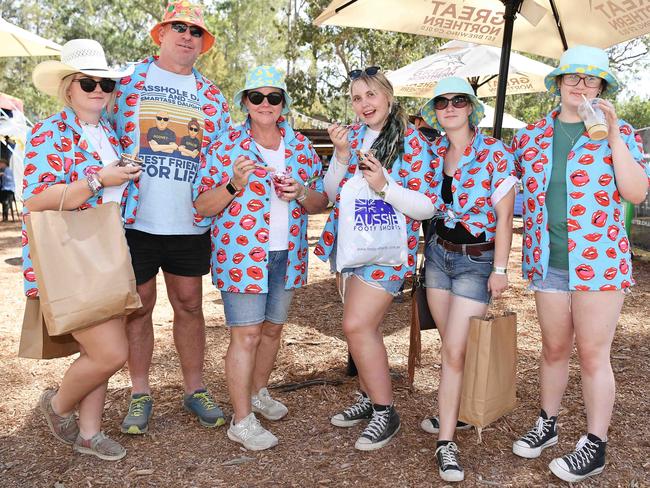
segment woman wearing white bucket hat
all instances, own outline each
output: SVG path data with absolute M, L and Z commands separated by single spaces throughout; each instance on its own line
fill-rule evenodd
M 608 56 L 603 50 L 586 46 L 576 46 L 563 53 L 559 67 L 546 76 L 546 85 L 550 92 L 560 96 L 560 105 L 544 118 L 518 132 L 514 142 L 515 153 L 524 185 L 524 207 L 523 274 L 534 292 L 542 337 L 542 348 L 540 372 L 541 412 L 534 427 L 513 444 L 513 453 L 524 458 L 538 458 L 543 450 L 558 443 L 557 417 L 567 384 L 570 358 L 575 341 L 579 358 L 588 431 L 578 442 L 574 452 L 552 460 L 549 466 L 552 472 L 565 481 L 575 482 L 600 473 L 604 469 L 607 435 L 615 397 L 615 383 L 610 361 L 610 351 L 625 293 L 633 284 L 629 244 L 622 217 L 621 197 L 636 204 L 645 200 L 650 172 L 631 126 L 618 118 L 612 103 L 595 97 L 616 92 L 618 84 L 609 67 Z M 597 136 L 581 119 L 578 109 L 587 98 L 605 113 L 608 135 Z
M 34 68 L 33 79 L 35 86 L 46 94 L 59 97 L 65 106 L 63 111 L 37 123 L 26 146 L 23 196 L 27 212 L 59 209 L 59 200 L 64 196 L 63 208 L 67 210 L 83 210 L 112 200 L 121 203 L 122 191 L 128 182 L 138 178 L 141 171 L 139 166 L 116 166 L 121 150 L 115 134 L 102 114 L 114 91 L 117 80 L 132 71 L 109 69 L 101 45 L 94 40 L 76 39 L 68 42 L 62 48 L 60 61 L 45 61 Z M 73 336 L 80 346 L 81 354 L 66 371 L 58 390 L 46 390 L 40 398 L 39 405 L 53 434 L 64 443 L 73 445 L 75 451 L 91 454 L 106 460 L 119 460 L 127 451 L 118 443 L 106 437 L 100 429 L 108 379 L 125 364 L 128 352 L 123 318 L 117 318 L 98 325 L 74 332 Z M 26 296 L 36 298 L 38 294 L 29 253 L 29 244 L 25 238 L 23 250 L 23 260 Z M 73 415 L 78 404 L 79 424 Z
M 514 158 L 501 141 L 481 134 L 477 128 L 484 115 L 484 109 L 467 80 L 450 76 L 439 81 L 434 90 L 434 97 L 423 106 L 421 112 L 425 122 L 445 135 L 433 141 L 435 176 L 431 184 L 437 211 L 425 249 L 425 283 L 428 303 L 441 336 L 442 346 L 441 353 L 442 369 L 438 395 L 440 415 L 422 421 L 421 426 L 425 431 L 438 434 L 436 454 L 440 478 L 450 482 L 464 480 L 464 471 L 460 464 L 458 449 L 454 441 L 455 430 L 470 428 L 468 424 L 458 421 L 465 353 L 471 317 L 485 315 L 491 298 L 498 298 L 508 287 L 506 268 L 511 245 L 514 189 L 516 182 Z

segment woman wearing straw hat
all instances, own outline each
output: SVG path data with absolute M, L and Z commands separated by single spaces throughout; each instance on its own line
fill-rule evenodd
M 278 438 L 259 424 L 255 412 L 272 421 L 282 419 L 288 412 L 287 407 L 270 395 L 267 386 L 281 341 L 282 326 L 286 321 L 294 290 L 306 285 L 308 247 L 307 234 L 308 214 L 322 211 L 328 202 L 322 191 L 321 162 L 309 140 L 291 128 L 283 116 L 290 111 L 291 102 L 282 73 L 272 66 L 258 66 L 247 74 L 245 86 L 235 96 L 234 100 L 248 116 L 243 124 L 218 138 L 211 150 L 207 165 L 199 170 L 194 188 L 196 210 L 203 216 L 214 216 L 212 227 L 212 281 L 221 291 L 227 325 L 230 329 L 230 342 L 225 362 L 226 378 L 234 413 L 227 433 L 229 438 L 251 450 L 264 450 L 277 445 Z
M 336 151 L 323 182 L 328 196 L 334 206 L 314 253 L 324 261 L 344 245 L 344 241 L 337 242 L 341 235 L 339 215 L 343 204 L 340 197 L 350 179 L 361 172 L 369 187 L 376 195 L 371 206 L 389 210 L 375 215 L 381 218 L 399 211 L 405 216 L 406 228 L 405 236 L 406 258 L 403 264 L 392 266 L 370 263 L 357 267 L 344 267 L 341 271 L 344 303 L 343 328 L 351 355 L 358 370 L 360 392 L 355 403 L 331 417 L 331 423 L 338 427 L 351 427 L 366 421 L 367 425 L 355 443 L 355 449 L 367 451 L 382 448 L 398 433 L 401 423 L 394 402 L 387 354 L 380 325 L 393 299 L 399 292 L 405 278 L 412 276 L 415 266 L 420 221 L 431 217 L 435 209 L 428 195 L 430 187 L 428 183 L 433 176 L 431 164 L 432 156 L 427 140 L 408 121 L 405 112 L 394 100 L 393 88 L 378 66 L 350 71 L 350 94 L 353 110 L 362 123 L 349 126 L 333 124 L 328 130 Z M 346 203 L 357 206 L 358 199 Z
M 471 316 L 484 316 L 491 298 L 499 298 L 508 287 L 507 264 L 511 245 L 514 192 L 516 181 L 514 159 L 501 141 L 481 134 L 477 128 L 484 115 L 484 109 L 468 82 L 462 78 L 451 77 L 440 80 L 435 88 L 433 98 L 422 107 L 422 114 L 428 125 L 445 134 L 433 143 L 432 147 L 437 159 L 433 162 L 438 171 L 432 183 L 438 213 L 434 218 L 433 231 L 427 242 L 425 253 L 426 260 L 425 281 L 428 302 L 442 340 L 441 358 L 442 366 L 438 397 L 439 415 L 422 421 L 421 426 L 425 431 L 438 434 L 436 454 L 440 477 L 447 482 L 464 480 L 464 471 L 460 464 L 457 445 L 453 442 L 455 430 L 466 429 L 470 426 L 458 420 L 465 353 Z
M 515 152 L 524 185 L 524 211 L 523 274 L 534 292 L 542 336 L 542 350 L 540 372 L 541 412 L 533 428 L 513 444 L 513 453 L 526 458 L 539 458 L 542 450 L 558 443 L 557 421 L 561 400 L 567 385 L 569 364 L 574 342 L 577 346 L 587 418 L 587 432 L 579 440 L 573 452 L 552 460 L 549 466 L 552 472 L 565 481 L 574 482 L 599 473 L 604 469 L 608 429 L 614 404 L 615 386 L 610 360 L 610 349 L 626 291 L 633 285 L 629 244 L 622 218 L 621 197 L 636 204 L 645 200 L 650 172 L 631 126 L 618 118 L 611 102 L 599 99 L 593 104 L 604 113 L 609 133 L 598 141 L 591 137 L 578 113 L 579 105 L 602 94 L 615 94 L 619 85 L 610 69 L 608 57 L 603 50 L 586 46 L 576 46 L 563 53 L 559 66 L 545 78 L 549 92 L 560 96 L 560 104 L 543 119 L 518 132 L 514 142 Z
M 126 184 L 139 177 L 141 170 L 135 166 L 117 166 L 113 163 L 120 157 L 121 151 L 118 140 L 102 113 L 112 96 L 117 80 L 131 71 L 108 68 L 102 46 L 94 40 L 74 39 L 62 46 L 61 61 L 45 61 L 36 66 L 33 75 L 33 82 L 40 91 L 58 97 L 64 105 L 63 111 L 37 123 L 26 146 L 23 194 L 27 211 L 58 210 L 61 196 L 66 191 L 63 208 L 67 210 L 82 210 L 110 201 L 122 203 L 122 193 Z M 125 456 L 126 450 L 115 441 L 106 437 L 100 429 L 108 380 L 126 361 L 128 350 L 123 317 L 71 333 L 80 345 L 81 354 L 66 371 L 58 390 L 47 389 L 41 396 L 39 405 L 53 434 L 64 443 L 72 444 L 75 451 L 94 455 L 106 460 L 118 460 Z M 26 296 L 37 298 L 38 294 L 29 253 L 29 243 L 24 239 L 23 260 Z M 79 423 L 73 414 L 78 407 Z

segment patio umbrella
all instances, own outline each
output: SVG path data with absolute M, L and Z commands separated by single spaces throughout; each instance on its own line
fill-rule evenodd
M 387 74 L 398 96 L 430 97 L 438 80 L 451 75 L 467 79 L 479 97 L 497 96 L 497 76 L 499 71 L 501 50 L 493 46 L 480 45 L 463 41 L 449 41 L 438 52 Z M 512 53 L 509 68 L 507 90 L 509 94 L 535 93 L 545 91 L 544 77 L 554 68 L 516 53 Z
M 502 124 L 502 128 L 517 129 L 525 127 L 526 123 L 520 120 L 509 114 L 504 112 Z M 484 128 L 488 128 L 492 127 L 491 120 L 493 119 L 495 110 L 492 106 L 488 105 L 484 102 L 482 102 L 484 107 L 485 112 L 485 116 L 483 120 L 479 123 L 479 127 Z
M 58 55 L 61 49 L 60 45 L 23 29 L 11 23 L 0 17 L 0 57 L 40 56 L 51 56 Z
M 500 69 L 502 75 L 507 73 L 511 49 L 557 58 L 570 46 L 584 44 L 604 48 L 650 33 L 647 2 L 639 0 L 386 0 L 334 0 L 315 21 L 315 25 L 332 25 L 369 28 L 433 36 L 499 46 L 502 50 Z M 505 100 L 506 77 L 500 76 L 497 95 L 494 130 L 496 136 L 500 137 L 501 121 Z

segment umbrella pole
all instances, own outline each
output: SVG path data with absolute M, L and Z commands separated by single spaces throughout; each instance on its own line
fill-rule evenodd
M 523 0 L 502 0 L 505 6 L 504 21 L 504 30 L 501 53 L 499 74 L 495 107 L 494 124 L 493 137 L 500 139 L 501 137 L 502 125 L 505 103 L 509 62 L 511 48 L 514 23 L 517 12 Z

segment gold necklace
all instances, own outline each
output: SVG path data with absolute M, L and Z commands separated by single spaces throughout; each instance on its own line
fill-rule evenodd
M 575 144 L 575 143 L 578 139 L 583 133 L 585 131 L 580 131 L 575 137 L 571 137 L 571 136 L 566 130 L 563 125 L 565 124 L 561 121 L 562 120 L 556 119 L 557 125 L 558 125 L 560 129 L 571 143 L 570 147 L 573 148 Z

